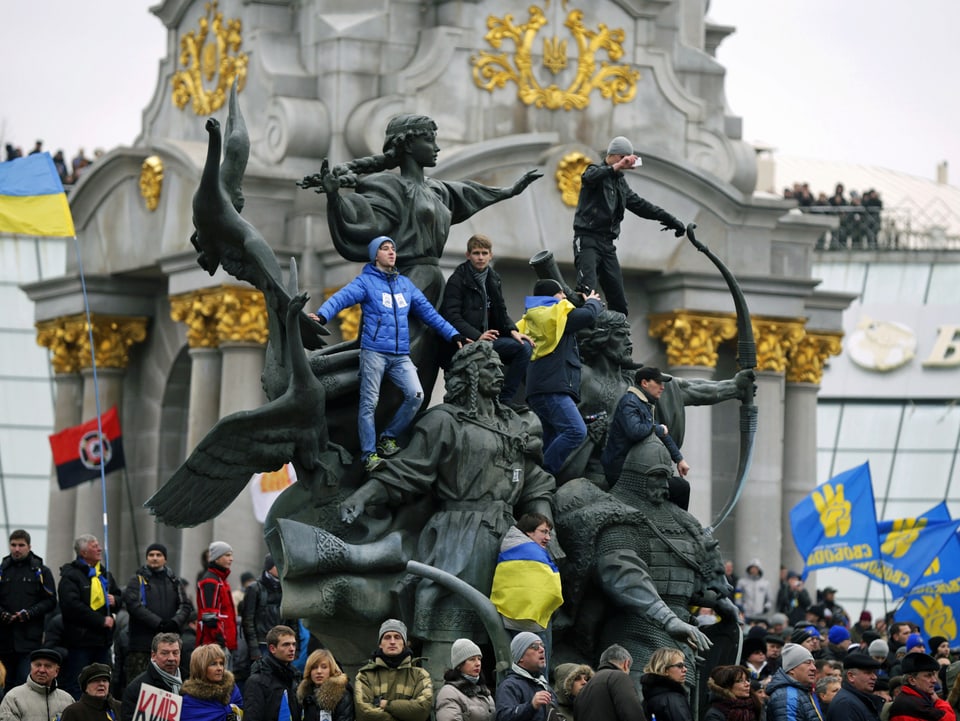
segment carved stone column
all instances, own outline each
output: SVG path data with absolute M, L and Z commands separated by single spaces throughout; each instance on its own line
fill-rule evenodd
M 148 318 L 142 317 L 128 317 L 93 314 L 92 319 L 101 412 L 105 412 L 112 406 L 117 405 L 122 429 L 123 423 L 122 403 L 125 372 L 129 361 L 128 353 L 133 344 L 143 342 L 146 338 Z M 95 534 L 103 543 L 103 506 L 100 480 L 95 480 L 78 487 L 73 529 L 75 536 L 85 533 Z M 105 476 L 108 519 L 115 521 L 110 528 L 110 566 L 118 569 L 122 535 L 120 520 L 126 517 L 124 499 L 123 470 Z M 79 355 L 83 380 L 83 398 L 82 419 L 96 418 L 97 407 L 88 335 L 84 330 L 80 344 L 84 349 Z M 82 321 L 84 316 L 76 316 Z
M 784 380 L 788 357 L 804 336 L 804 319 L 753 318 L 753 326 L 757 347 L 757 386 L 758 426 L 751 471 L 736 510 L 736 572 L 742 574 L 751 559 L 758 558 L 773 589 L 777 588 L 783 531 L 782 524 L 783 445 L 784 427 Z
M 783 496 L 782 501 L 784 538 L 781 561 L 787 568 L 800 571 L 804 563 L 792 540 L 789 518 L 790 510 L 813 490 L 817 483 L 816 443 L 817 433 L 817 397 L 827 357 L 841 353 L 842 332 L 822 332 L 808 331 L 788 357 L 784 421 Z
M 223 288 L 216 288 L 170 297 L 171 319 L 186 324 L 191 368 L 186 447 L 187 457 L 220 417 L 220 402 L 222 359 L 219 348 L 218 317 L 223 311 Z M 191 580 L 199 567 L 199 556 L 213 539 L 213 522 L 209 521 L 193 528 L 182 529 L 181 536 L 180 575 Z
M 67 325 L 62 318 L 37 323 L 37 344 L 50 349 L 51 363 L 55 373 L 55 380 L 54 432 L 78 425 L 83 421 L 82 412 L 83 380 L 79 373 L 81 365 L 79 358 L 80 347 L 76 337 L 83 332 L 82 324 Z M 47 543 L 44 555 L 45 563 L 52 568 L 57 568 L 71 560 L 77 487 L 61 491 L 57 482 L 55 467 L 51 467 L 49 495 Z
M 680 379 L 710 380 L 714 378 L 718 357 L 718 345 L 736 336 L 736 323 L 734 315 L 685 311 L 651 314 L 648 334 L 661 340 L 666 346 L 669 373 Z M 706 527 L 713 517 L 712 448 L 712 406 L 685 407 L 685 424 L 682 452 L 691 469 L 688 479 L 691 485 L 690 512 Z
M 238 411 L 256 408 L 266 402 L 260 381 L 264 363 L 264 347 L 268 338 L 266 307 L 262 294 L 256 290 L 240 287 L 229 287 L 224 289 L 221 299 L 221 310 L 217 316 L 217 329 L 222 358 L 219 418 Z M 233 548 L 237 571 L 261 567 L 266 548 L 262 534 L 262 525 L 256 521 L 250 496 L 245 489 L 213 522 L 213 538 L 228 542 Z

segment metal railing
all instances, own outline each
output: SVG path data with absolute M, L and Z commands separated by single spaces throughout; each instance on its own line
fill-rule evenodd
M 813 206 L 798 208 L 805 213 L 839 216 L 840 221 L 838 229 L 826 231 L 817 242 L 816 249 L 831 251 L 858 250 L 893 251 L 932 250 L 960 250 L 960 235 L 944 223 L 944 219 L 927 217 L 915 208 L 879 208 L 867 206 Z M 960 227 L 960 218 L 953 226 Z

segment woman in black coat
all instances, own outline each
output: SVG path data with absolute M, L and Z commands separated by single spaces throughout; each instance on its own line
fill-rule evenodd
M 702 721 L 758 721 L 760 717 L 761 704 L 753 695 L 751 689 L 751 680 L 745 667 L 733 665 L 715 667 L 708 680 L 708 687 L 711 694 L 709 708 Z
M 683 653 L 675 648 L 659 648 L 652 654 L 640 681 L 642 689 L 644 710 L 648 717 L 656 717 L 657 721 L 694 721 L 689 704 L 685 683 L 687 669 Z

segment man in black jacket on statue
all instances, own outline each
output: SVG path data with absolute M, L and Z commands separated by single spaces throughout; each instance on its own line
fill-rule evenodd
M 685 226 L 681 221 L 663 209 L 638 196 L 629 186 L 622 172 L 639 166 L 639 160 L 629 140 L 622 136 L 616 136 L 609 145 L 602 165 L 590 164 L 581 176 L 581 188 L 574 220 L 574 258 L 578 276 L 578 290 L 584 291 L 595 290 L 598 284 L 603 290 L 608 309 L 628 314 L 621 270 L 614 245 L 620 234 L 620 225 L 627 210 L 642 218 L 657 220 L 665 227 L 661 230 L 674 230 L 677 238 L 685 234 Z

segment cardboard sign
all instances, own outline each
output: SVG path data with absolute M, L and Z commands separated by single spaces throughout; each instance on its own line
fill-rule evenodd
M 134 721 L 180 721 L 182 706 L 182 698 L 178 695 L 151 685 L 144 683 L 141 688 L 133 718 Z

